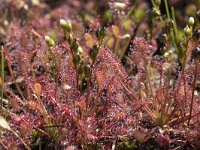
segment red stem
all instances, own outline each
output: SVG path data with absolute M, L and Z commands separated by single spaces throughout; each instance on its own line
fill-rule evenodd
M 190 111 L 188 121 L 188 128 L 190 123 L 191 118 L 193 105 L 194 101 L 194 95 L 196 82 L 197 78 L 198 70 L 198 63 L 197 61 L 195 67 L 195 71 L 194 78 L 192 88 L 193 88 L 192 91 L 192 97 L 190 107 Z

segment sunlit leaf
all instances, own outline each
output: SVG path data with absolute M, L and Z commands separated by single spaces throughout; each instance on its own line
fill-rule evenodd
M 37 96 L 40 96 L 41 94 L 42 88 L 40 84 L 39 83 L 35 83 L 34 85 L 34 89 Z
M 86 45 L 90 48 L 92 48 L 94 44 L 94 41 L 92 37 L 89 33 L 86 33 L 84 37 L 85 39 Z
M 137 141 L 138 141 L 142 143 L 147 141 L 150 137 L 150 136 L 138 130 L 135 130 L 133 134 L 133 135 Z
M 113 33 L 116 37 L 119 36 L 120 32 L 118 27 L 114 25 L 112 27 L 112 31 Z
M 40 4 L 39 0 L 31 0 L 31 1 L 34 6 L 38 6 Z
M 3 128 L 11 131 L 11 129 L 8 123 L 4 118 L 0 116 L 0 126 Z

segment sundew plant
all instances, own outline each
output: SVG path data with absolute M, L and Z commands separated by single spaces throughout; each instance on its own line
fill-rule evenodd
M 200 0 L 104 0 L 99 1 L 93 0 L 0 0 L 0 7 L 0 94 L 0 149 L 11 150 L 94 150 L 165 150 L 200 149 Z

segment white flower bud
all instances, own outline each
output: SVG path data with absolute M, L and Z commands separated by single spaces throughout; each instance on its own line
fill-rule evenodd
M 168 58 L 169 57 L 169 53 L 167 52 L 165 52 L 164 55 L 165 58 Z
M 168 52 L 170 56 L 174 53 L 172 52 L 174 51 L 170 50 Z
M 192 17 L 190 17 L 188 21 L 188 24 L 191 28 L 194 24 L 194 18 Z
M 66 32 L 71 32 L 72 28 L 72 25 L 70 21 L 66 22 L 64 19 L 60 19 L 60 26 L 65 32 L 68 31 Z

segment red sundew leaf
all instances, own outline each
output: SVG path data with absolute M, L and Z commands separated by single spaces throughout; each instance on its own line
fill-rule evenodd
M 7 49 L 4 49 L 4 52 L 5 58 L 9 63 L 13 63 L 13 60 L 10 54 Z
M 93 82 L 97 82 L 97 87 L 100 92 L 103 88 L 108 88 L 111 84 L 111 88 L 113 86 L 118 87 L 120 88 L 121 86 L 118 81 L 114 81 L 115 77 L 120 81 L 125 82 L 126 84 L 127 80 L 127 76 L 124 70 L 124 69 L 121 64 L 120 64 L 118 59 L 114 56 L 110 50 L 106 49 L 101 49 L 98 55 L 97 54 L 96 62 L 94 68 L 92 80 L 96 80 Z
M 88 133 L 87 138 L 89 141 L 95 141 L 93 140 L 97 139 L 97 137 L 91 134 L 89 134 Z
M 10 142 L 8 145 L 8 149 L 13 150 L 17 150 L 19 148 L 15 145 L 17 144 L 13 141 L 14 142 Z
M 25 122 L 22 122 L 20 125 L 20 130 L 23 135 L 28 135 L 30 133 L 31 129 L 29 124 Z
M 30 100 L 26 102 L 26 106 L 31 110 L 35 112 L 34 113 L 38 115 L 38 116 L 45 113 L 44 112 L 44 111 L 38 102 L 35 102 Z
M 131 54 L 132 59 L 137 66 L 138 67 L 144 67 L 144 64 L 145 66 L 148 62 L 149 55 L 153 52 L 151 52 L 152 48 L 148 41 L 147 42 L 144 38 L 140 38 L 136 37 L 133 42 L 133 48 Z
M 19 102 L 15 99 L 13 97 L 10 101 L 10 103 L 12 107 L 12 109 L 13 107 L 16 112 L 20 107 Z
M 115 114 L 112 118 L 113 121 L 124 120 L 126 115 L 125 114 L 124 112 L 119 112 Z
M 186 134 L 186 137 L 188 141 L 192 146 L 193 148 L 198 149 L 200 148 L 200 132 L 197 130 L 193 130 L 195 131 L 191 131 Z
M 97 71 L 96 74 L 97 82 L 99 90 L 100 89 L 102 89 L 104 84 L 105 79 L 103 73 L 104 72 Z
M 70 109 L 65 106 L 66 107 L 61 108 L 61 110 L 58 110 L 61 112 L 61 116 L 68 118 L 72 117 L 73 115 L 72 111 L 70 110 L 72 109 Z
M 79 106 L 81 110 L 85 110 L 86 108 L 86 104 L 85 100 L 80 100 L 82 101 L 77 102 L 78 107 Z
M 122 65 L 118 62 L 120 62 L 116 56 L 114 56 L 114 54 L 108 49 L 102 49 L 97 56 L 97 59 L 100 59 L 97 61 L 103 62 L 101 63 L 106 63 L 107 65 L 111 65 L 110 66 L 114 71 L 114 72 L 118 74 L 123 81 L 126 81 L 127 79 L 127 74 L 126 74 L 124 69 Z
M 74 146 L 69 146 L 64 150 L 76 150 L 78 148 Z
M 42 36 L 37 32 L 33 29 L 31 29 L 31 31 L 34 37 L 40 39 L 42 39 Z
M 170 143 L 170 139 L 167 135 L 157 134 L 156 138 L 156 142 L 162 147 L 168 147 Z

